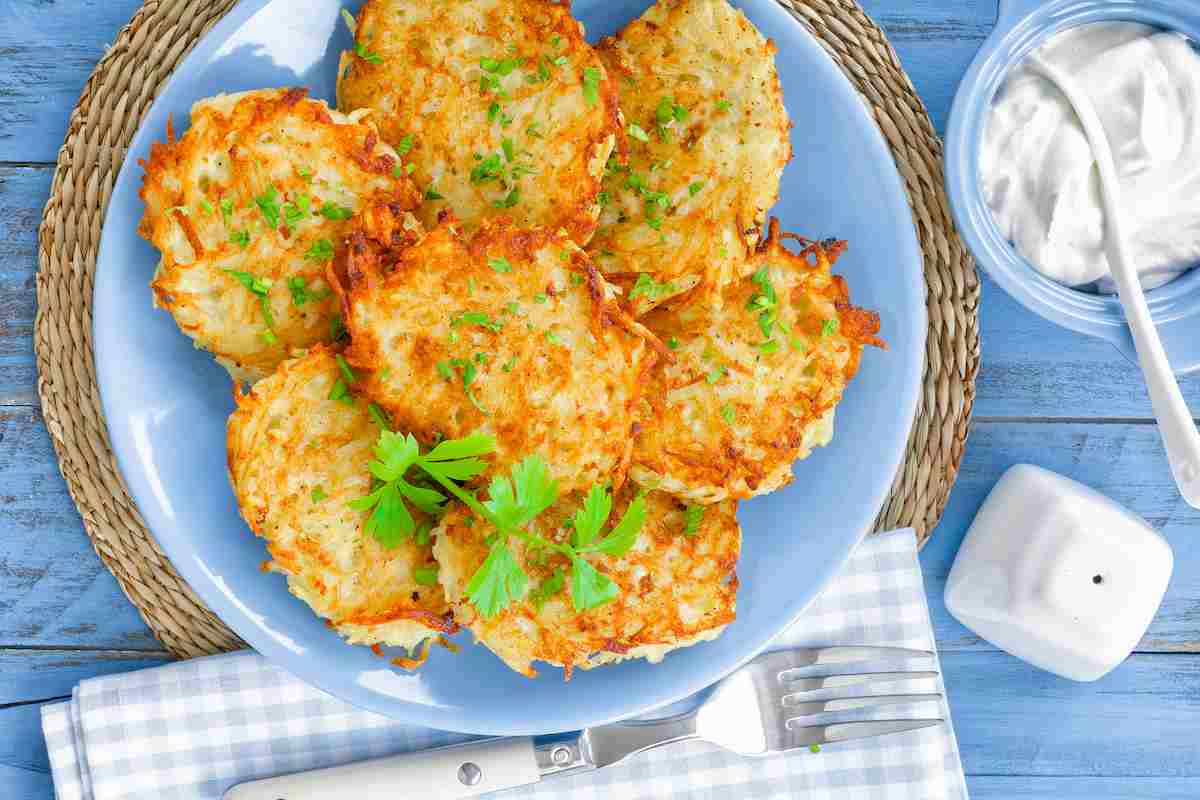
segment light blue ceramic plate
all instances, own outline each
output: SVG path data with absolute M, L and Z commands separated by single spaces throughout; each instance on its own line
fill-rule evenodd
M 883 139 L 856 93 L 813 38 L 772 0 L 747 0 L 739 5 L 779 47 L 779 67 L 792 120 L 795 156 L 786 173 L 777 214 L 791 231 L 849 239 L 850 250 L 839 263 L 856 303 L 879 311 L 889 352 L 869 351 L 839 410 L 835 442 L 798 466 L 797 480 L 788 489 L 743 505 L 741 518 L 745 533 L 737 620 L 718 641 L 673 654 L 657 667 L 638 662 L 576 674 L 569 684 L 552 668 L 533 681 L 514 674 L 486 650 L 465 640 L 461 654 L 437 651 L 417 674 L 396 670 L 365 648 L 347 646 L 286 589 L 283 578 L 258 571 L 267 551 L 239 519 L 226 478 L 223 425 L 232 408 L 229 379 L 206 353 L 196 351 L 165 312 L 153 310 L 148 287 L 158 256 L 134 231 L 143 209 L 137 195 L 150 142 L 162 136 L 169 113 L 182 130 L 192 102 L 219 92 L 288 85 L 308 85 L 317 97 L 332 98 L 337 55 L 349 42 L 335 0 L 307 0 L 302 14 L 287 0 L 245 0 L 212 30 L 174 74 L 135 138 L 110 202 L 97 269 L 94 330 L 97 373 L 113 446 L 128 487 L 147 523 L 181 574 L 217 614 L 262 654 L 299 676 L 350 702 L 406 721 L 460 731 L 503 734 L 556 732 L 630 716 L 685 697 L 711 683 L 760 651 L 803 610 L 869 527 L 885 497 L 905 449 L 920 386 L 926 324 L 921 258 L 901 181 Z M 575 10 L 593 37 L 610 34 L 646 9 L 649 0 L 575 0 Z
M 1050 37 L 1069 28 L 1104 21 L 1134 21 L 1185 34 L 1200 43 L 1200 4 L 1194 0 L 1000 0 L 997 25 L 968 69 L 956 93 L 946 134 L 946 183 L 951 206 L 959 231 L 982 267 L 1006 291 L 1032 311 L 1064 327 L 1110 341 L 1134 365 L 1138 361 L 1122 308 L 1116 295 L 1101 295 L 1072 289 L 1042 276 L 1001 234 L 984 199 L 979 177 L 981 139 L 988 110 L 1010 69 Z M 1200 269 L 1194 269 L 1175 280 L 1147 293 L 1148 304 L 1173 368 L 1182 374 L 1200 369 Z

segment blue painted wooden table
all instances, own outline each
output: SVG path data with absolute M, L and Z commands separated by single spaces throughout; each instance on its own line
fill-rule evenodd
M 921 557 L 970 790 L 975 798 L 1179 799 L 1200 797 L 1200 515 L 1181 502 L 1172 484 L 1139 374 L 1107 345 L 1069 333 L 1030 315 L 985 279 L 982 318 L 984 356 L 972 432 L 962 470 L 943 521 Z M 167 657 L 94 554 L 59 474 L 38 406 L 32 344 L 37 223 L 47 197 L 55 154 L 82 85 L 106 46 L 139 5 L 139 0 L 1 0 L 0 5 L 0 799 L 49 800 L 53 794 L 39 727 L 39 704 L 65 696 L 81 678 L 160 664 Z M 1140 513 L 1167 536 L 1176 552 L 1176 570 L 1165 604 L 1129 662 L 1096 684 L 1076 684 L 1041 673 L 978 640 L 947 615 L 941 602 L 943 583 L 963 534 L 985 494 L 1006 467 L 1021 460 L 1037 463 L 1088 483 Z M 995 19 L 997 0 L 865 0 L 864 5 L 890 36 L 939 129 L 943 130 L 954 88 Z M 1200 409 L 1200 376 L 1182 383 L 1192 407 Z

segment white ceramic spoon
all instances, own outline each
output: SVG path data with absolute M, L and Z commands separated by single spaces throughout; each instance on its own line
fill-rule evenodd
M 1194 508 L 1200 508 L 1200 435 L 1181 392 L 1152 319 L 1129 249 L 1123 226 L 1121 191 L 1114 160 L 1104 129 L 1092 103 L 1071 77 L 1034 54 L 1030 59 L 1031 67 L 1057 86 L 1073 107 L 1088 138 L 1097 162 L 1106 222 L 1106 250 L 1112 275 L 1133 339 L 1172 472 L 1182 497 Z

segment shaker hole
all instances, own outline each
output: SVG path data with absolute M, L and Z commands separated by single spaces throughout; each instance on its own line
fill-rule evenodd
M 1092 579 L 1093 584 L 1098 585 L 1103 584 L 1103 578 L 1100 574 L 1095 574 Z

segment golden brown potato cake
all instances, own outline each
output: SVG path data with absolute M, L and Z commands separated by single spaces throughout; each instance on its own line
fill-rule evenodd
M 451 208 L 469 233 L 484 219 L 502 212 L 526 226 L 564 227 L 578 244 L 586 243 L 595 229 L 602 171 L 621 131 L 616 91 L 566 3 L 549 0 L 449 0 L 415 3 L 405 0 L 367 0 L 356 21 L 356 50 L 344 52 L 339 72 L 338 103 L 342 110 L 369 108 L 384 137 L 415 167 L 414 179 L 429 192 L 421 219 L 431 227 L 442 210 Z
M 293 350 L 328 340 L 338 306 L 323 275 L 352 215 L 372 199 L 399 215 L 421 202 L 412 181 L 392 175 L 398 159 L 371 125 L 329 109 L 324 102 L 308 99 L 304 89 L 272 89 L 208 98 L 193 106 L 191 128 L 176 142 L 169 124 L 166 143 L 153 144 L 141 192 L 146 208 L 138 231 L 162 252 L 152 285 L 156 304 L 168 310 L 196 346 L 209 350 L 236 380 L 256 380 L 269 374 Z
M 425 443 L 480 433 L 496 438 L 495 466 L 501 470 L 529 455 L 538 454 L 557 467 L 564 490 L 602 480 L 625 464 L 631 451 L 633 417 L 643 373 L 653 364 L 660 344 L 607 297 L 611 290 L 582 251 L 563 233 L 518 228 L 508 219 L 489 220 L 467 244 L 454 221 L 449 219 L 412 247 L 397 252 L 383 249 L 364 236 L 352 236 L 346 262 L 349 284 L 346 319 L 353 342 L 347 354 L 352 364 L 370 371 L 353 389 L 375 400 L 391 414 L 397 430 L 412 433 Z
M 628 165 L 612 159 L 605 173 L 601 226 L 588 249 L 603 272 L 630 292 L 635 314 L 703 282 L 715 288 L 745 274 L 745 266 L 762 233 L 766 212 L 777 200 L 781 175 L 791 153 L 788 118 L 774 61 L 775 46 L 725 0 L 661 0 L 614 38 L 604 39 L 598 50 L 617 86 L 629 136 Z
M 742 539 L 734 501 L 694 509 L 689 516 L 688 508 L 670 495 L 654 491 L 646 496 L 646 518 L 633 548 L 619 558 L 592 553 L 582 556 L 620 587 L 616 599 L 591 610 L 576 612 L 571 595 L 570 563 L 563 555 L 531 550 L 517 537 L 510 537 L 510 548 L 529 579 L 524 595 L 493 617 L 483 617 L 466 598 L 466 585 L 490 552 L 485 540 L 495 529 L 477 520 L 467 525 L 468 512 L 459 506 L 447 513 L 435 531 L 435 555 L 440 565 L 439 578 L 453 606 L 456 619 L 515 671 L 534 677 L 533 660 L 563 667 L 569 679 L 572 670 L 639 657 L 656 663 L 673 650 L 716 638 L 735 617 L 737 582 L 735 570 Z M 582 502 L 581 493 L 564 497 L 530 524 L 530 531 L 556 542 L 570 537 L 569 521 Z M 617 493 L 608 524 L 620 519 L 636 493 L 629 487 Z
M 845 242 L 807 243 L 799 255 L 784 247 L 777 221 L 772 220 L 769 236 L 751 259 L 754 274 L 726 286 L 720 304 L 685 302 L 657 308 L 642 320 L 675 351 L 676 361 L 655 371 L 645 394 L 644 426 L 636 441 L 630 475 L 637 483 L 704 504 L 774 492 L 792 479 L 792 463 L 831 441 L 834 409 L 857 369 L 864 344 L 880 345 L 878 315 L 851 306 L 845 280 L 831 273 L 832 261 L 844 250 Z
M 415 648 L 425 639 L 454 630 L 432 556 L 428 521 L 410 538 L 387 547 L 363 531 L 367 513 L 350 509 L 347 504 L 371 492 L 370 460 L 379 433 L 364 400 L 331 400 L 342 374 L 333 351 L 320 346 L 302 357 L 284 362 L 276 373 L 254 385 L 246 395 L 237 390 L 238 408 L 229 419 L 227 439 L 229 471 L 241 513 L 254 532 L 268 540 L 272 569 L 287 575 L 289 589 L 354 644 L 382 644 Z

